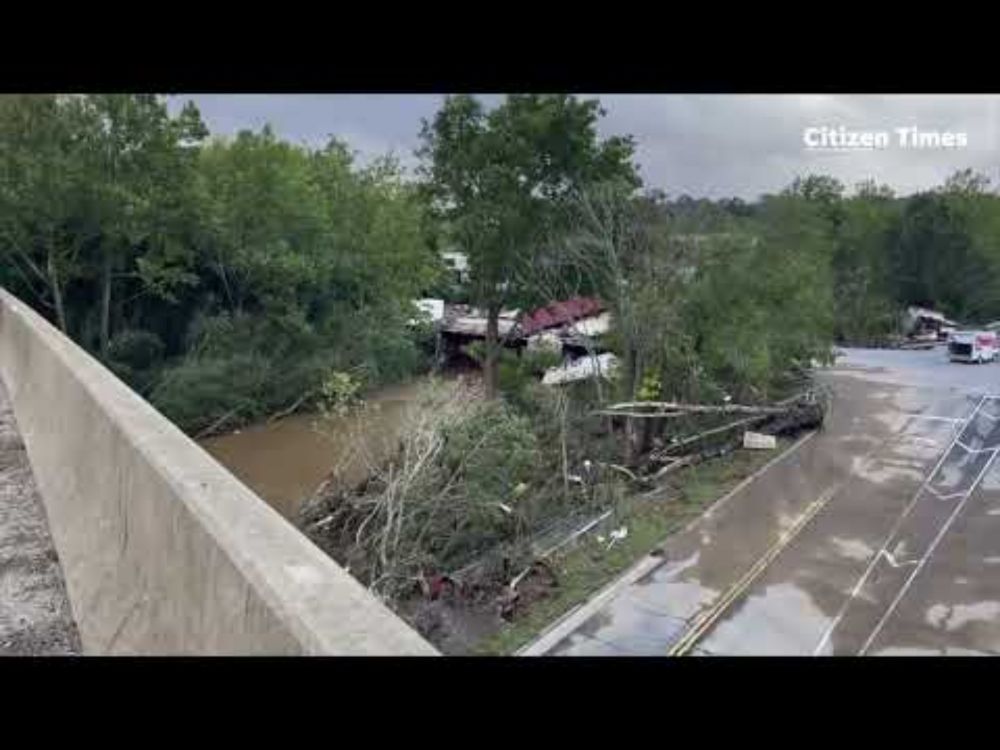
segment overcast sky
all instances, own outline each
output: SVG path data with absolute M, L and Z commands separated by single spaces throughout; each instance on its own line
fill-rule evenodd
M 673 195 L 755 198 L 758 194 L 780 190 L 798 174 L 820 172 L 838 177 L 850 186 L 870 176 L 904 194 L 938 185 L 956 169 L 971 167 L 988 174 L 996 187 L 1000 179 L 1000 97 L 981 95 L 599 95 L 607 113 L 600 126 L 602 134 L 632 134 L 638 142 L 637 154 L 644 183 Z M 407 166 L 412 164 L 421 117 L 432 117 L 443 97 L 431 95 L 212 95 L 172 96 L 175 102 L 194 99 L 213 134 L 233 134 L 243 128 L 258 129 L 268 122 L 286 139 L 320 146 L 331 134 L 346 140 L 363 159 L 393 150 Z M 806 128 L 842 127 L 854 130 L 886 131 L 893 137 L 889 148 L 872 152 L 826 153 L 806 150 L 803 135 Z M 900 148 L 895 129 L 914 126 L 923 131 L 965 132 L 968 144 L 965 148 Z

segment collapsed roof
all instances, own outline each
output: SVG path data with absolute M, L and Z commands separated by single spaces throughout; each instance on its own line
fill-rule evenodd
M 576 297 L 565 301 L 551 303 L 544 307 L 539 308 L 521 318 L 520 325 L 521 332 L 525 337 L 546 329 L 562 326 L 580 319 L 596 315 L 603 311 L 605 307 L 601 301 L 593 297 Z

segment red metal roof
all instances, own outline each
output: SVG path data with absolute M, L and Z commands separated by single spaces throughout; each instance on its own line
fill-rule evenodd
M 564 325 L 579 319 L 595 315 L 604 310 L 604 304 L 596 298 L 590 297 L 577 297 L 569 300 L 552 303 L 523 316 L 520 322 L 521 330 L 525 336 L 529 336 L 539 331 Z

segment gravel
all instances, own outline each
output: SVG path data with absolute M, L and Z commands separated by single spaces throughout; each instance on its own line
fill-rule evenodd
M 0 381 L 0 656 L 18 655 L 29 656 L 81 654 L 78 632 L 73 619 L 57 554 L 50 535 L 44 510 L 4 386 Z

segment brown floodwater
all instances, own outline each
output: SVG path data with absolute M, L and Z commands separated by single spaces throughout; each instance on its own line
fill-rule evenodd
M 332 472 L 336 470 L 338 479 L 347 483 L 361 482 L 367 474 L 369 461 L 385 455 L 398 436 L 407 413 L 428 383 L 428 379 L 420 379 L 409 383 L 384 388 L 368 397 L 364 411 L 346 416 L 326 418 L 318 414 L 297 414 L 269 423 L 253 425 L 229 434 L 204 439 L 198 442 L 214 457 L 286 518 L 293 518 L 303 503 Z

